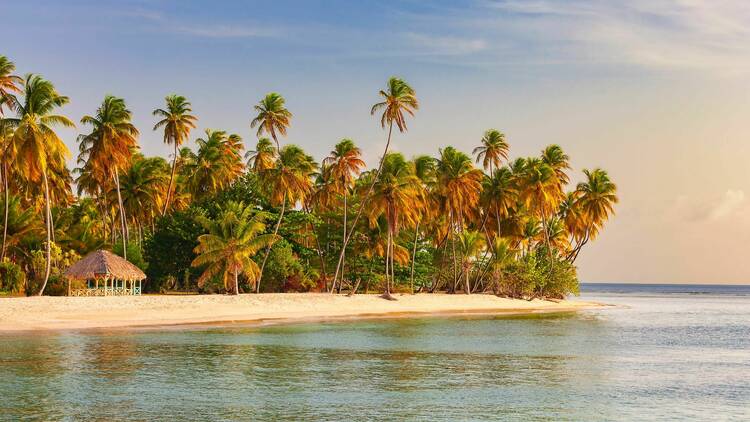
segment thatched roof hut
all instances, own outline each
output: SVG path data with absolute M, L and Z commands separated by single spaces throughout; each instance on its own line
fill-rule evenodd
M 119 256 L 104 250 L 98 250 L 90 253 L 80 260 L 71 266 L 64 272 L 64 276 L 73 279 L 84 280 L 107 279 L 129 281 L 139 281 L 143 280 L 147 277 L 138 267 Z

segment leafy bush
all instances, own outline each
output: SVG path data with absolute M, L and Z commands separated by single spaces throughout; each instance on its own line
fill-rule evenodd
M 26 274 L 21 268 L 21 267 L 14 263 L 9 261 L 0 262 L 0 291 L 3 291 L 13 293 L 18 293 L 22 292 L 26 283 Z
M 272 248 L 264 270 L 263 278 L 261 284 L 261 292 L 277 292 L 291 290 L 298 290 L 304 277 L 304 268 L 293 251 L 290 243 L 283 239 L 274 244 Z M 265 249 L 257 254 L 255 259 L 260 267 L 265 254 Z
M 140 269 L 145 272 L 148 267 L 148 263 L 144 259 L 141 249 L 137 243 L 133 241 L 130 241 L 127 246 L 127 260 L 136 266 Z M 113 253 L 119 256 L 123 257 L 122 248 L 123 250 L 122 242 L 116 242 L 113 246 Z
M 188 280 L 196 280 L 199 270 L 190 267 L 195 255 L 192 250 L 198 245 L 197 237 L 205 231 L 196 220 L 197 216 L 205 215 L 205 211 L 195 206 L 183 211 L 178 211 L 161 218 L 157 223 L 154 233 L 145 240 L 144 245 L 145 260 L 149 263 L 146 273 L 148 278 L 148 283 L 144 285 L 144 289 L 159 292 L 165 285 L 171 288 L 175 280 L 185 281 L 185 270 L 189 271 Z M 183 285 L 182 289 L 188 287 Z
M 578 295 L 579 291 L 576 268 L 571 263 L 554 256 L 551 262 L 546 251 L 539 250 L 523 257 L 506 268 L 501 277 L 498 294 L 519 298 L 524 297 L 556 298 L 561 299 L 570 294 Z

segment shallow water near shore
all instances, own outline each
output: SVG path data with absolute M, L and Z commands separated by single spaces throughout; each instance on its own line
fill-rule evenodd
M 323 322 L 263 327 L 3 334 L 0 345 L 0 420 L 376 420 L 603 420 L 750 419 L 750 286 L 723 288 L 687 286 L 682 288 L 616 285 L 583 286 L 582 299 L 622 305 L 614 308 L 570 313 L 517 316 L 469 316 Z

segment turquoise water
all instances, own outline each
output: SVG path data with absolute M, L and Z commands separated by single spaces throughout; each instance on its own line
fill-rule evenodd
M 23 335 L 0 334 L 0 420 L 196 420 L 606 420 L 750 420 L 750 289 L 726 292 L 663 292 L 645 289 L 585 288 L 582 298 L 624 305 L 617 308 L 573 314 L 494 318 L 432 318 L 186 330 L 87 332 Z

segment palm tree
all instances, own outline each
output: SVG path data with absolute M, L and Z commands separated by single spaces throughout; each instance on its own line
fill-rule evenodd
M 18 86 L 23 84 L 23 79 L 18 76 L 12 74 L 15 70 L 15 64 L 12 62 L 5 56 L 0 55 L 0 116 L 4 115 L 3 110 L 3 106 L 13 107 L 13 103 L 9 97 L 12 93 L 19 93 L 22 91 Z
M 248 151 L 245 156 L 248 160 L 247 166 L 257 174 L 259 174 L 273 167 L 276 159 L 276 151 L 268 138 L 259 138 L 254 151 Z
M 36 219 L 36 214 L 32 208 L 28 208 L 24 209 L 21 204 L 21 198 L 15 195 L 9 195 L 7 204 L 8 214 L 6 227 L 7 239 L 6 247 L 10 256 L 27 254 L 21 246 L 24 237 L 31 235 L 37 235 L 42 230 Z
M 560 185 L 567 185 L 569 182 L 569 178 L 565 171 L 570 169 L 569 161 L 569 157 L 562 149 L 559 145 L 553 144 L 546 147 L 542 152 L 542 161 L 553 169 Z
M 143 237 L 143 225 L 153 221 L 160 212 L 166 193 L 165 186 L 168 182 L 169 164 L 161 157 L 146 158 L 139 154 L 133 160 L 131 165 L 120 177 L 121 192 L 124 208 L 138 231 L 140 245 Z
M 520 198 L 526 207 L 531 210 L 540 219 L 550 260 L 552 260 L 552 248 L 549 237 L 548 224 L 548 217 L 558 209 L 560 201 L 564 198 L 564 194 L 561 189 L 560 179 L 556 173 L 554 168 L 542 160 L 535 158 L 526 159 L 523 181 L 523 187 L 520 194 Z
M 0 171 L 0 177 L 2 180 L 4 195 L 4 208 L 3 231 L 2 247 L 0 251 L 0 262 L 4 261 L 5 257 L 7 236 L 7 232 L 9 208 L 9 185 L 8 180 L 10 176 L 9 169 L 7 165 L 6 154 L 7 151 L 11 145 L 11 141 L 13 137 L 13 130 L 8 122 L 3 119 L 0 119 L 0 158 L 1 162 Z
M 23 103 L 14 95 L 7 96 L 18 117 L 5 120 L 15 129 L 8 156 L 11 161 L 25 164 L 17 169 L 21 177 L 33 184 L 43 183 L 45 208 L 44 216 L 47 234 L 46 245 L 46 262 L 45 275 L 39 295 L 42 295 L 48 281 L 51 267 L 51 257 L 52 227 L 50 205 L 50 195 L 48 171 L 65 167 L 64 161 L 70 153 L 64 143 L 54 131 L 53 126 L 75 127 L 74 123 L 65 116 L 53 114 L 56 110 L 69 102 L 68 97 L 60 95 L 51 83 L 38 75 L 30 74 L 25 77 Z
M 334 146 L 334 150 L 323 160 L 323 164 L 329 172 L 336 188 L 343 196 L 343 231 L 342 240 L 347 236 L 347 199 L 349 190 L 353 187 L 355 176 L 359 174 L 366 165 L 361 156 L 361 150 L 349 139 L 344 139 Z M 342 282 L 345 277 L 345 254 L 342 259 L 341 276 Z M 332 289 L 335 287 L 337 280 L 333 279 Z
M 416 226 L 418 219 L 418 210 L 422 204 L 423 194 L 421 182 L 415 175 L 413 163 L 408 162 L 400 153 L 389 153 L 385 158 L 382 170 L 373 184 L 374 188 L 368 214 L 371 226 L 376 225 L 379 217 L 384 215 L 387 223 L 386 266 L 386 284 L 383 298 L 392 299 L 390 287 L 395 281 L 394 245 L 401 226 L 405 223 L 410 226 Z
M 0 152 L 0 159 L 1 163 L 0 174 L 2 178 L 4 193 L 4 229 L 3 234 L 2 249 L 0 253 L 0 263 L 5 257 L 6 243 L 7 235 L 9 195 L 8 188 L 8 177 L 9 177 L 6 159 L 6 151 L 9 145 L 13 132 L 11 127 L 7 122 L 0 120 L 0 137 L 2 152 Z M 22 90 L 18 87 L 23 83 L 23 79 L 13 74 L 15 70 L 15 65 L 7 57 L 0 55 L 0 116 L 4 116 L 3 106 L 13 107 L 9 93 L 18 93 Z
M 251 121 L 251 128 L 258 126 L 257 135 L 259 138 L 265 133 L 269 134 L 276 144 L 277 150 L 280 150 L 278 139 L 278 135 L 286 136 L 292 114 L 285 106 L 285 99 L 278 93 L 273 92 L 266 95 L 254 108 L 257 113 L 256 117 Z
M 513 174 L 508 167 L 501 167 L 494 170 L 489 176 L 484 178 L 481 199 L 482 204 L 487 215 L 494 213 L 497 226 L 497 230 L 496 235 L 500 236 L 501 228 L 501 220 L 509 215 L 510 211 L 516 204 L 518 192 L 516 186 Z
M 512 249 L 507 239 L 496 236 L 493 241 L 491 249 L 492 253 L 489 264 L 493 275 L 495 293 L 498 294 L 499 290 L 502 285 L 502 276 L 505 269 L 515 260 L 516 251 Z
M 179 147 L 188 139 L 190 131 L 196 127 L 197 117 L 191 114 L 192 110 L 190 102 L 183 96 L 171 94 L 165 97 L 166 105 L 166 109 L 156 109 L 151 113 L 155 116 L 162 117 L 162 120 L 156 123 L 153 129 L 154 130 L 164 127 L 164 143 L 173 145 L 174 149 L 174 155 L 172 165 L 172 170 L 164 204 L 163 215 L 167 212 L 172 195 L 173 183 L 176 171 L 176 165 Z
M 450 146 L 440 150 L 440 157 L 437 161 L 437 188 L 436 193 L 439 198 L 441 209 L 448 215 L 449 233 L 453 250 L 454 270 L 454 285 L 458 283 L 458 264 L 456 259 L 454 234 L 463 232 L 465 219 L 474 215 L 478 204 L 481 192 L 483 173 L 474 167 L 470 157 Z
M 270 190 L 270 201 L 272 205 L 281 206 L 279 217 L 276 223 L 273 234 L 277 236 L 285 212 L 287 203 L 294 205 L 299 202 L 303 203 L 311 193 L 313 185 L 311 177 L 317 166 L 312 157 L 308 155 L 299 147 L 295 145 L 287 145 L 279 151 L 275 167 L 266 171 L 263 176 L 264 180 Z M 272 247 L 268 244 L 256 285 L 256 293 L 260 293 L 263 272 Z
M 401 133 L 407 130 L 405 114 L 413 116 L 419 105 L 414 89 L 407 83 L 398 77 L 390 77 L 386 90 L 380 90 L 379 94 L 384 100 L 373 105 L 371 109 L 371 116 L 383 109 L 380 122 L 383 129 L 388 125 L 388 134 L 385 149 L 373 178 L 370 187 L 365 195 L 358 212 L 353 221 L 352 228 L 343 241 L 341 253 L 340 253 L 334 278 L 336 280 L 340 271 L 343 261 L 345 250 L 362 213 L 365 208 L 382 169 L 385 158 L 388 153 L 394 122 Z
M 614 212 L 614 206 L 619 200 L 617 196 L 617 187 L 610 179 L 606 171 L 597 168 L 592 171 L 584 170 L 587 180 L 578 184 L 576 190 L 578 197 L 576 203 L 580 210 L 586 228 L 583 235 L 577 242 L 577 244 L 568 258 L 573 263 L 576 259 L 581 249 L 590 239 L 594 239 L 598 234 L 604 224 Z
M 244 168 L 241 152 L 243 148 L 240 137 L 234 134 L 228 135 L 223 131 L 208 129 L 205 132 L 205 137 L 197 139 L 198 150 L 197 154 L 193 154 L 183 165 L 183 171 L 185 175 L 188 188 L 194 199 L 200 199 L 224 189 L 242 175 Z
M 270 247 L 279 237 L 275 234 L 262 234 L 265 230 L 264 218 L 261 214 L 255 213 L 252 206 L 245 206 L 242 202 L 238 203 L 229 201 L 214 221 L 201 216 L 198 220 L 208 233 L 198 236 L 199 245 L 193 250 L 198 256 L 191 262 L 193 267 L 207 266 L 197 281 L 200 287 L 205 281 L 218 274 L 222 275 L 224 287 L 228 290 L 228 281 L 231 275 L 234 282 L 233 290 L 235 295 L 239 294 L 238 278 L 240 274 L 244 274 L 251 280 L 259 280 L 261 271 L 258 266 L 252 258 L 264 247 Z
M 420 181 L 424 195 L 424 201 L 429 203 L 430 197 L 428 194 L 429 190 L 435 183 L 435 174 L 436 162 L 434 158 L 426 155 L 422 155 L 414 158 L 413 163 L 415 175 Z M 427 217 L 432 207 L 428 205 L 418 210 L 418 216 L 415 228 L 413 248 L 411 256 L 410 283 L 411 294 L 414 294 L 414 277 L 417 247 L 419 240 L 419 235 L 420 225 L 423 219 Z
M 465 279 L 465 291 L 467 295 L 471 294 L 470 275 L 473 262 L 478 254 L 485 248 L 486 244 L 485 240 L 481 233 L 477 231 L 464 231 L 458 235 L 458 245 L 461 253 L 462 265 L 462 269 Z
M 477 155 L 476 161 L 478 164 L 481 160 L 485 170 L 489 170 L 489 174 L 493 174 L 493 167 L 498 168 L 501 164 L 501 159 L 507 159 L 507 157 L 509 146 L 503 133 L 495 129 L 491 129 L 486 131 L 481 141 L 482 145 L 473 150 L 473 154 Z
M 127 220 L 121 194 L 119 172 L 129 167 L 133 151 L 138 149 L 137 138 L 139 133 L 136 127 L 131 122 L 132 114 L 126 106 L 124 99 L 107 94 L 94 116 L 84 116 L 81 120 L 81 124 L 93 126 L 91 133 L 79 136 L 80 148 L 80 159 L 90 166 L 98 180 L 113 179 L 116 191 L 121 223 L 123 250 L 123 257 L 127 260 L 127 244 L 129 237 L 127 226 Z

